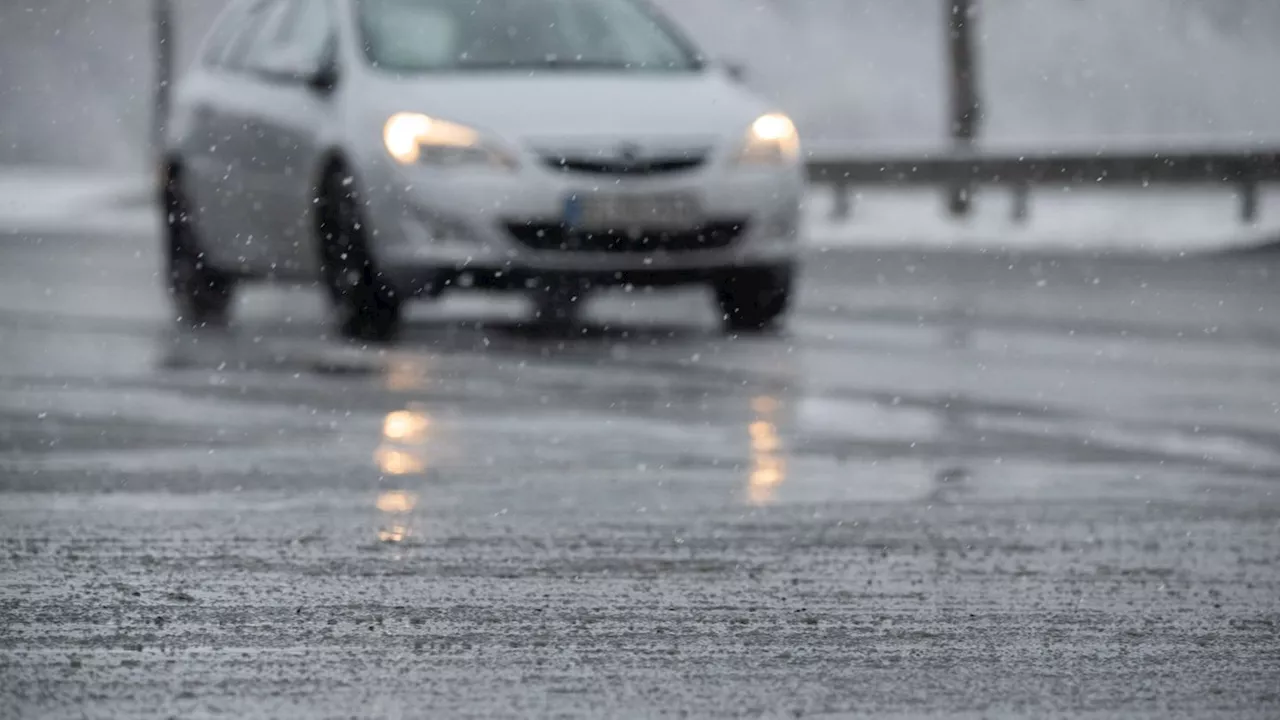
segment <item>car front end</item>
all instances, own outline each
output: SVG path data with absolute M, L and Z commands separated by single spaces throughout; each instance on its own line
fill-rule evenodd
M 374 226 L 381 269 L 405 293 L 433 292 L 456 286 L 511 287 L 552 276 L 577 276 L 596 284 L 667 285 L 701 281 L 732 268 L 790 266 L 797 252 L 799 211 L 804 183 L 795 128 L 785 116 L 769 112 L 720 134 L 640 133 L 540 136 L 513 143 L 465 125 L 414 112 L 392 113 L 383 127 L 380 157 L 365 167 L 367 219 Z

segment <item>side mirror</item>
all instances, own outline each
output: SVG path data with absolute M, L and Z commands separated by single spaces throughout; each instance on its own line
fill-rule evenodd
M 322 94 L 328 94 L 336 88 L 339 78 L 338 68 L 335 62 L 327 60 L 313 70 L 306 78 L 306 85 L 313 90 Z
M 748 71 L 745 65 L 741 62 L 730 60 L 722 61 L 722 65 L 727 76 L 735 82 L 740 83 L 746 82 L 748 78 Z
M 307 85 L 313 90 L 322 94 L 328 94 L 336 88 L 340 77 L 336 37 L 330 35 L 325 42 L 323 53 L 319 64 L 308 77 Z
M 267 56 L 253 64 L 253 69 L 266 79 L 283 84 L 303 85 L 318 93 L 327 94 L 336 87 L 338 80 L 338 70 L 336 56 L 328 51 L 318 63 L 314 58 L 304 59 L 293 53 L 284 52 Z

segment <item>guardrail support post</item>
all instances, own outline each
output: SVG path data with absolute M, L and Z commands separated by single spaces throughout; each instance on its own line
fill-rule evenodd
M 833 196 L 832 215 L 833 220 L 841 221 L 846 220 L 851 216 L 853 202 L 852 189 L 848 183 L 842 182 L 837 182 L 832 187 Z
M 957 152 L 968 153 L 977 134 L 980 111 L 980 101 L 977 88 L 974 38 L 977 10 L 974 4 L 977 0 L 944 0 L 944 6 L 947 10 L 949 72 L 950 128 L 954 147 Z M 971 207 L 972 185 L 968 179 L 958 179 L 950 187 L 948 204 L 951 214 L 958 217 L 967 215 Z
M 171 0 L 151 0 L 152 25 L 155 57 L 155 73 L 153 93 L 152 136 L 153 150 L 158 155 L 163 150 L 164 136 L 169 115 L 174 58 L 173 53 L 173 16 Z
M 1259 201 L 1259 185 L 1256 181 L 1250 180 L 1245 180 L 1240 187 L 1240 210 L 1242 223 L 1252 224 L 1257 220 Z
M 1031 190 L 1030 184 L 1021 182 L 1013 185 L 1012 190 L 1012 218 L 1015 224 L 1021 225 L 1026 223 L 1028 219 Z

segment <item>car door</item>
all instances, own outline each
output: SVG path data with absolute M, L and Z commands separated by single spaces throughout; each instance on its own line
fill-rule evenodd
M 256 98 L 250 88 L 252 81 L 245 70 L 245 57 L 259 36 L 276 26 L 282 19 L 289 0 L 247 0 L 241 5 L 233 7 L 224 25 L 216 29 L 207 50 L 198 79 L 198 90 L 187 111 L 192 128 L 183 147 L 189 168 L 189 189 L 195 196 L 199 228 L 205 249 L 218 267 L 259 273 L 270 264 L 262 239 L 263 231 L 254 210 L 261 202 L 254 189 L 250 169 L 256 158 L 256 141 L 253 134 Z
M 268 212 L 273 199 L 263 186 L 261 168 L 267 161 L 264 151 L 268 142 L 263 130 L 262 119 L 274 101 L 251 58 L 276 36 L 287 21 L 292 5 L 291 0 L 256 0 L 249 11 L 248 23 L 251 27 L 233 41 L 224 62 L 229 78 L 229 85 L 219 103 L 217 123 L 220 137 L 216 154 L 224 169 L 222 226 L 224 235 L 232 239 L 238 265 L 244 271 L 257 275 L 269 274 L 273 271 L 272 236 L 274 232 Z
M 261 0 L 241 0 L 227 8 L 204 43 L 197 63 L 180 86 L 175 102 L 175 121 L 179 134 L 179 150 L 183 163 L 183 188 L 195 208 L 203 248 L 219 267 L 238 267 L 240 260 L 238 219 L 242 213 L 234 206 L 238 198 L 239 173 L 230 140 L 237 133 L 226 106 L 238 96 L 238 76 L 231 70 L 230 61 L 247 36 L 257 31 L 260 25 Z
M 254 198 L 253 212 L 261 228 L 262 253 L 271 274 L 304 277 L 316 267 L 313 219 L 316 171 L 326 147 L 323 133 L 332 113 L 329 88 L 316 81 L 335 72 L 336 54 L 334 18 L 331 0 L 286 0 L 287 6 L 280 23 L 257 39 L 246 60 L 246 68 L 252 77 L 251 89 L 254 111 L 249 138 L 253 141 L 253 157 L 246 182 Z

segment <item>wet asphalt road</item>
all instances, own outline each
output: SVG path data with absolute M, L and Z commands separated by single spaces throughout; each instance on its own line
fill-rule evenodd
M 717 334 L 707 299 L 699 294 L 601 297 L 578 332 L 551 335 L 521 327 L 522 303 L 471 296 L 420 308 L 404 340 L 382 352 L 329 340 L 318 293 L 263 289 L 246 295 L 230 332 L 183 333 L 169 326 L 150 240 L 113 237 L 2 237 L 0 255 L 0 717 L 340 717 L 748 715 L 1183 717 L 1280 715 L 1280 260 L 1260 258 L 1173 261 L 824 254 L 810 258 L 797 313 L 782 334 L 731 339 Z

